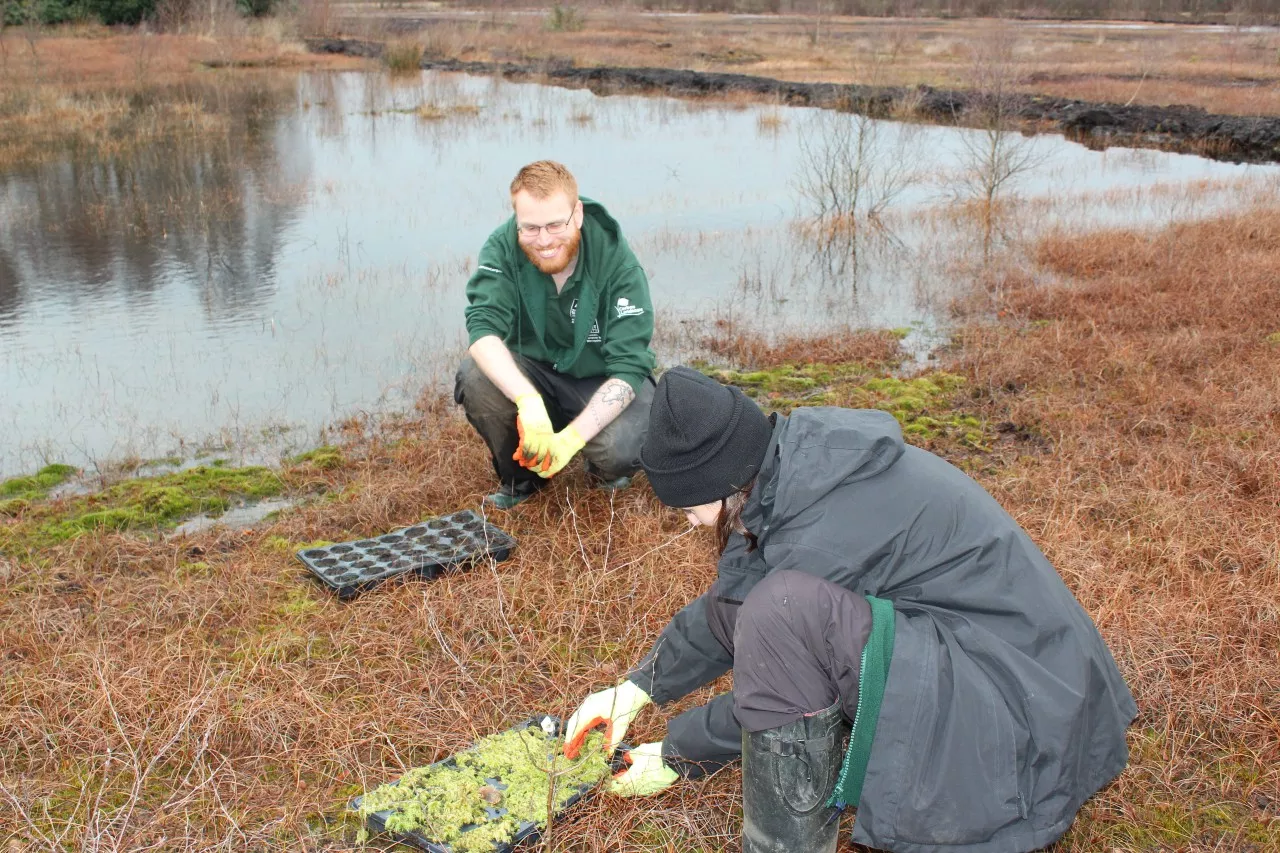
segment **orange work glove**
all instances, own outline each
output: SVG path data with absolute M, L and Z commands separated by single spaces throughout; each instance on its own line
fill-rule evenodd
M 640 745 L 624 753 L 624 759 L 627 765 L 626 769 L 614 775 L 606 787 L 606 791 L 624 797 L 651 796 L 664 790 L 679 779 L 679 774 L 665 763 L 662 756 L 662 741 Z
M 519 443 L 512 458 L 524 467 L 529 468 L 544 464 L 549 458 L 548 443 L 555 434 L 553 426 L 540 394 L 533 392 L 516 397 L 517 415 L 516 423 L 519 436 Z
M 544 479 L 549 478 L 560 472 L 576 453 L 584 447 L 585 443 L 572 424 L 563 430 L 554 434 L 547 443 L 548 455 L 541 466 L 529 466 Z
M 628 679 L 615 686 L 589 695 L 567 721 L 564 732 L 564 754 L 571 759 L 576 758 L 588 731 L 600 724 L 605 725 L 606 741 L 604 747 L 605 755 L 611 755 L 632 721 L 640 711 L 652 701 L 649 695 L 637 685 Z

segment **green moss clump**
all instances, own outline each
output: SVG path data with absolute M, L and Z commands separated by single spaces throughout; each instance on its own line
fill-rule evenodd
M 340 449 L 334 446 L 325 445 L 298 455 L 288 460 L 292 464 L 302 465 L 306 464 L 322 470 L 326 470 L 339 467 L 346 462 L 345 457 Z
M 19 522 L 0 529 L 0 546 L 36 549 L 100 530 L 159 529 L 172 526 L 184 518 L 199 513 L 218 515 L 226 511 L 234 498 L 261 499 L 283 491 L 284 485 L 276 473 L 264 467 L 227 468 L 202 466 L 153 478 L 127 480 L 98 493 L 50 503 L 23 507 Z
M 880 409 L 894 415 L 902 425 L 905 435 L 926 443 L 949 439 L 978 450 L 984 450 L 989 440 L 981 420 L 955 411 L 951 401 L 964 384 L 963 377 L 943 372 L 936 372 L 904 380 L 893 377 L 880 377 L 864 383 L 851 391 L 847 403 L 855 407 Z
M 823 389 L 836 382 L 852 380 L 866 374 L 867 368 L 860 364 L 848 363 L 831 364 L 813 363 L 800 365 L 786 364 L 756 371 L 714 370 L 705 371 L 719 382 L 740 387 L 749 395 L 765 403 L 774 403 L 778 397 L 808 399 L 822 393 Z
M 873 374 L 867 366 L 853 363 L 814 363 L 810 364 L 787 364 L 756 371 L 719 370 L 703 367 L 704 372 L 723 383 L 740 387 L 764 409 L 788 412 L 801 406 L 830 405 L 854 408 L 875 408 L 891 413 L 902 425 L 904 435 L 914 443 L 942 451 L 949 445 L 967 451 L 987 451 L 992 440 L 983 421 L 956 410 L 956 396 L 966 383 L 963 377 L 943 372 L 935 372 L 907 379 Z
M 1266 341 L 1274 345 L 1280 345 L 1280 330 L 1267 336 Z
M 30 505 L 30 501 L 23 498 L 10 498 L 12 499 L 0 500 L 0 516 L 10 516 L 15 517 L 21 515 Z
M 51 464 L 42 468 L 33 475 L 13 478 L 0 483 L 0 498 L 21 498 L 29 501 L 38 499 L 46 495 L 49 490 L 65 481 L 79 470 L 72 466 L 63 464 Z
M 376 813 L 388 813 L 384 822 L 388 831 L 402 833 L 417 832 L 440 844 L 448 845 L 457 853 L 491 853 L 495 841 L 510 840 L 525 821 L 544 827 L 548 819 L 548 795 L 553 786 L 553 811 L 558 811 L 584 786 L 595 785 L 611 772 L 603 750 L 603 734 L 591 731 L 576 761 L 563 756 L 563 740 L 547 736 L 540 728 L 533 726 L 486 737 L 448 763 L 410 770 L 396 782 L 372 790 L 360 801 L 359 814 L 365 818 Z M 487 807 L 506 810 L 500 817 L 490 818 Z

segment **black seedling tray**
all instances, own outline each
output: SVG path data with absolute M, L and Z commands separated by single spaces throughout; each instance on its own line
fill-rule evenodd
M 434 841 L 417 831 L 390 833 L 397 842 L 419 848 L 427 853 L 453 853 L 453 846 Z M 495 842 L 494 853 L 511 853 L 523 842 L 537 839 L 541 834 L 541 829 L 535 822 L 522 821 L 511 838 L 504 842 Z M 537 725 L 553 737 L 560 735 L 562 721 L 554 716 L 545 715 L 532 718 L 512 727 L 513 732 Z M 598 790 L 598 786 L 582 785 L 552 817 L 554 821 L 574 805 L 591 796 Z M 392 812 L 377 812 L 368 816 L 366 824 L 373 833 L 386 833 L 386 822 Z M 612 755 L 611 766 L 614 773 L 620 772 L 626 766 L 622 755 L 632 747 L 620 743 Z M 486 812 L 491 819 L 501 817 L 507 813 L 506 809 L 497 807 L 486 807 Z M 456 766 L 456 754 L 429 766 Z M 488 778 L 484 781 L 501 791 L 507 787 L 501 779 Z M 351 810 L 358 810 L 363 797 L 357 797 L 350 804 Z
M 480 559 L 506 560 L 517 543 L 512 537 L 469 509 L 455 513 L 425 520 L 413 526 L 398 529 L 378 537 L 356 540 L 301 550 L 296 555 L 322 583 L 342 599 L 346 600 L 390 578 L 411 574 L 429 579 L 449 571 L 458 571 Z

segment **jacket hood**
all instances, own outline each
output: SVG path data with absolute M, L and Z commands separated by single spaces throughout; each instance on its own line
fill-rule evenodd
M 584 277 L 595 280 L 607 279 L 620 264 L 634 263 L 634 257 L 627 246 L 619 225 L 601 204 L 585 197 L 581 197 L 584 213 L 582 230 L 583 238 L 580 248 L 579 263 L 583 265 Z
M 589 220 L 597 225 L 616 241 L 621 238 L 621 230 L 619 225 L 602 204 L 584 196 L 580 196 L 584 211 L 584 221 Z
M 744 523 L 763 540 L 770 529 L 779 527 L 816 503 L 838 487 L 877 476 L 894 464 L 904 452 L 905 444 L 899 424 L 891 414 L 877 410 L 807 407 L 794 410 L 790 416 L 777 418 L 773 436 L 758 479 L 763 486 L 744 510 Z

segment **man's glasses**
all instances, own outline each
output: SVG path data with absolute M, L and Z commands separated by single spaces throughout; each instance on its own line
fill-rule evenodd
M 551 236 L 558 236 L 566 232 L 572 223 L 573 213 L 568 218 L 551 222 L 544 225 L 520 224 L 516 227 L 521 238 L 531 239 L 536 238 L 543 229 Z

